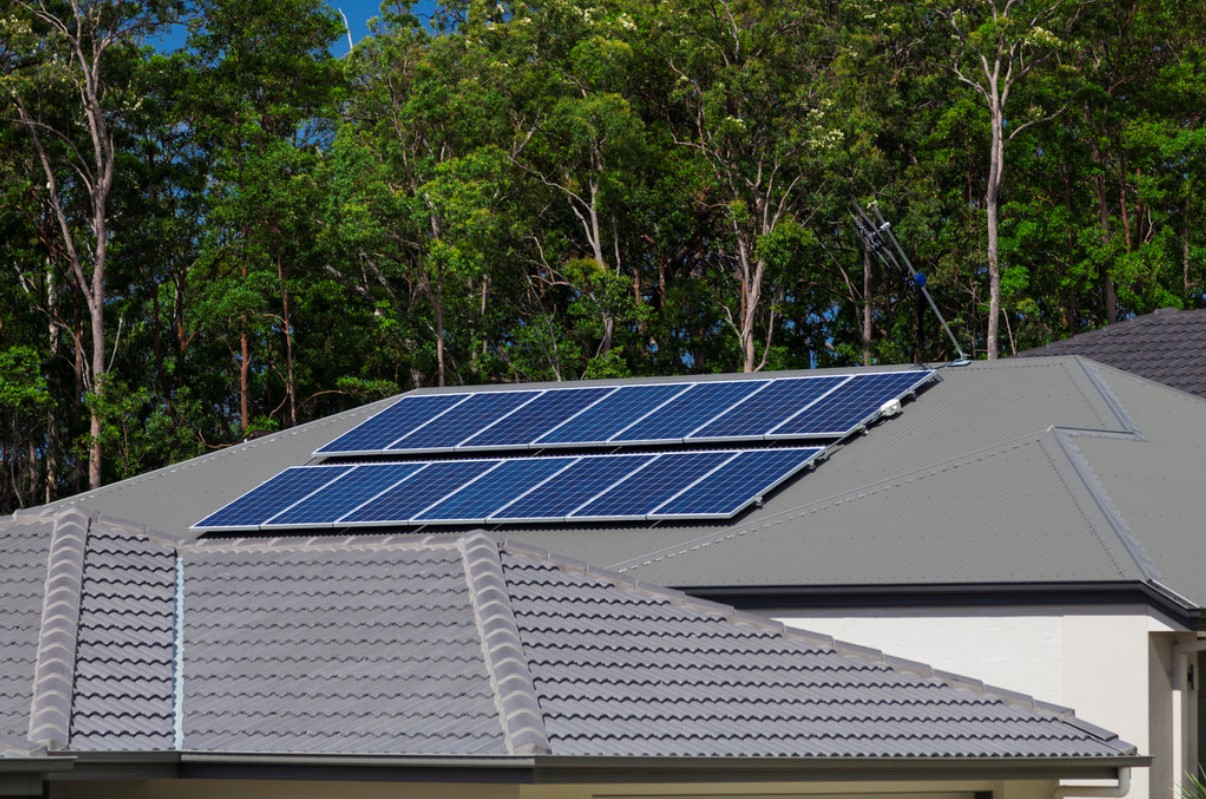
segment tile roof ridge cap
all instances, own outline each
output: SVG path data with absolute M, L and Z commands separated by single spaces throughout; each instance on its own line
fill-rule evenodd
M 512 608 L 509 588 L 501 565 L 499 541 L 488 532 L 476 532 L 459 537 L 456 541 L 461 550 L 470 599 L 509 755 L 553 754 L 536 690 Z
M 331 535 L 286 535 L 266 537 L 246 536 L 223 538 L 201 538 L 176 543 L 177 550 L 183 552 L 255 552 L 278 551 L 366 551 L 388 549 L 454 548 L 458 546 L 459 535 L 437 534 L 419 536 L 404 534 L 390 533 L 373 535 L 353 534 Z
M 86 546 L 91 518 L 79 508 L 70 508 L 56 515 L 49 546 L 40 633 L 35 661 L 28 739 L 50 748 L 66 748 L 70 737 L 70 722 L 78 640 L 78 627 Z

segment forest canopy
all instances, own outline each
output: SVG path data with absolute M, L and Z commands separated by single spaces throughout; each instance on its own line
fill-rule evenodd
M 906 275 L 879 263 L 850 223 L 854 201 L 887 218 L 965 352 L 990 359 L 1157 309 L 1206 307 L 1206 4 L 1166 0 L 563 0 L 384 4 L 370 34 L 337 59 L 331 46 L 348 36 L 339 10 L 319 0 L 10 0 L 0 14 L 0 261 L 0 512 L 44 502 L 418 386 L 948 361 L 957 355 Z

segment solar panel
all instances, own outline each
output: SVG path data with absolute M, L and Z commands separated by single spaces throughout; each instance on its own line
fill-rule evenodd
M 405 523 L 434 503 L 439 501 L 474 478 L 499 464 L 499 460 L 475 460 L 471 461 L 449 461 L 429 463 L 425 468 L 380 494 L 375 498 L 339 519 L 339 523 L 366 525 Z
M 483 449 L 527 445 L 551 429 L 583 411 L 603 397 L 616 391 L 616 387 L 550 390 L 462 442 L 457 449 Z
M 442 413 L 467 399 L 467 395 L 444 394 L 440 395 L 404 395 L 398 402 L 383 410 L 338 438 L 317 450 L 315 454 L 374 454 L 383 450 L 391 443 L 435 419 Z
M 688 389 L 643 418 L 635 422 L 611 438 L 611 442 L 634 443 L 648 443 L 678 441 L 709 421 L 768 385 L 768 381 L 743 380 L 737 381 L 694 383 Z
M 686 441 L 717 441 L 751 439 L 760 440 L 772 429 L 809 406 L 822 396 L 848 380 L 849 376 L 831 376 L 775 379 L 770 385 L 688 434 Z
M 521 406 L 539 397 L 544 392 L 536 391 L 498 391 L 470 394 L 465 402 L 456 406 L 424 426 L 393 442 L 385 448 L 385 452 L 420 451 L 429 451 L 454 448 L 471 435 L 505 416 Z
M 652 455 L 585 456 L 548 480 L 488 517 L 489 521 L 520 520 L 525 521 L 561 520 L 573 511 L 653 459 Z
M 824 448 L 807 447 L 743 451 L 674 497 L 650 512 L 649 519 L 684 518 L 729 518 L 739 512 L 791 476 L 822 452 Z
M 769 436 L 776 438 L 786 438 L 796 436 L 843 436 L 859 426 L 875 415 L 883 404 L 906 393 L 928 378 L 933 372 L 910 371 L 863 374 L 855 376 L 819 400 L 805 411 L 787 420 L 770 431 Z
M 588 409 L 536 439 L 535 443 L 544 446 L 557 446 L 589 444 L 606 442 L 609 438 L 633 422 L 656 410 L 659 406 L 686 390 L 690 384 L 647 384 L 632 386 L 625 386 L 604 398 Z
M 422 463 L 361 464 L 325 486 L 323 490 L 315 493 L 266 520 L 263 526 L 273 528 L 329 525 L 426 466 Z
M 434 523 L 484 523 L 490 513 L 499 510 L 514 499 L 545 481 L 578 459 L 570 457 L 532 458 L 508 460 L 429 508 L 414 518 L 419 521 Z
M 267 518 L 274 515 L 349 471 L 352 466 L 316 466 L 312 467 L 291 467 L 240 497 L 194 525 L 198 529 L 241 529 L 256 528 Z
M 714 469 L 735 456 L 734 451 L 669 453 L 660 455 L 652 462 L 568 515 L 572 521 L 611 520 L 621 518 L 643 518 L 654 509 Z

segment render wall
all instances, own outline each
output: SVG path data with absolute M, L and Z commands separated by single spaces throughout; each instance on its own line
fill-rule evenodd
M 1156 759 L 1151 770 L 1135 770 L 1128 799 L 1172 799 L 1175 795 L 1174 723 L 1170 673 L 1172 643 L 1177 639 L 1172 624 L 1144 606 L 1118 606 L 1093 609 L 1080 607 L 1054 608 L 787 610 L 770 614 L 788 624 L 879 650 L 1073 709 L 1080 718 L 1112 731 Z

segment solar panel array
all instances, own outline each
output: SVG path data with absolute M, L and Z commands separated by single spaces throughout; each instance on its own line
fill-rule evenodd
M 388 526 L 608 520 L 647 520 L 689 518 L 730 518 L 801 469 L 824 450 L 820 447 L 790 447 L 770 449 L 687 451 L 653 454 L 618 454 L 300 466 L 291 467 L 193 526 L 200 530 L 266 530 L 296 528 Z
M 905 371 L 784 378 L 625 385 L 616 387 L 573 387 L 538 390 L 501 390 L 445 394 L 409 395 L 317 451 L 318 456 L 356 456 L 521 449 L 577 448 L 616 445 L 651 445 L 843 437 L 873 418 L 884 403 L 911 391 L 934 375 L 930 370 Z
M 815 460 L 832 440 L 839 440 L 876 417 L 885 404 L 912 391 L 935 375 L 931 370 L 911 370 L 797 377 L 486 391 L 408 395 L 315 452 L 319 457 L 390 457 L 389 462 L 329 463 L 289 468 L 194 525 L 200 531 L 353 527 L 702 519 L 730 519 Z M 417 460 L 422 453 L 490 452 L 474 458 Z M 540 454 L 536 451 L 573 448 L 589 454 Z M 624 447 L 671 447 L 673 451 L 649 452 Z M 764 444 L 807 439 L 811 445 Z

